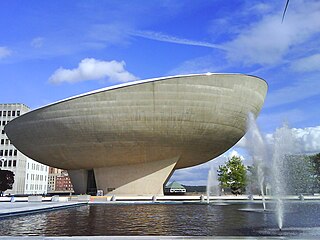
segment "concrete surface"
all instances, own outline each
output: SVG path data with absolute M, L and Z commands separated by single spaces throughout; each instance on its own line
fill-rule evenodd
M 65 208 L 78 206 L 85 203 L 71 202 L 62 202 L 64 203 L 58 202 L 13 202 L 15 203 L 7 202 L 1 202 L 0 205 L 0 218 L 4 217 L 20 215 L 33 213 L 38 212 L 54 210 Z
M 239 74 L 198 74 L 163 78 L 147 80 L 142 82 L 133 82 L 124 86 L 115 86 L 61 101 L 27 113 L 11 121 L 6 125 L 5 130 L 12 143 L 24 154 L 42 163 L 63 169 L 71 170 L 70 175 L 74 188 L 79 193 L 83 193 L 88 188 L 84 171 L 93 169 L 95 174 L 97 189 L 114 194 L 126 194 L 131 189 L 137 194 L 158 194 L 164 184 L 174 170 L 200 164 L 215 158 L 230 148 L 245 134 L 248 115 L 250 111 L 257 117 L 263 104 L 267 90 L 267 83 L 258 77 Z

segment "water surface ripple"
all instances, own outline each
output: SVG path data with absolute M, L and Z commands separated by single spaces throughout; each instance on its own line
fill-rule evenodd
M 218 205 L 212 204 L 208 205 L 168 204 L 141 204 L 89 205 L 61 210 L 0 219 L 0 235 L 15 236 L 34 236 L 38 235 L 43 236 L 96 236 L 133 235 L 137 236 L 146 235 L 187 236 L 298 236 L 303 237 L 320 236 L 320 202 L 300 202 L 289 202 L 285 204 L 285 225 L 282 232 L 278 231 L 275 214 L 271 212 L 253 211 L 261 209 L 261 203 L 235 203 L 227 205 Z M 267 208 L 272 209 L 275 205 L 272 203 L 267 203 Z

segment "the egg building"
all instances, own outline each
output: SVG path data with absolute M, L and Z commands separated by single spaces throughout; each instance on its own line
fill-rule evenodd
M 47 165 L 68 170 L 76 193 L 85 193 L 92 189 L 99 189 L 112 194 L 162 194 L 164 184 L 176 169 L 180 169 L 197 165 L 213 159 L 231 148 L 246 132 L 246 124 L 249 111 L 257 116 L 261 110 L 267 91 L 267 85 L 265 81 L 257 77 L 240 74 L 194 74 L 137 81 L 105 88 L 66 99 L 40 108 L 27 113 L 13 120 L 5 126 L 5 131 L 14 145 L 23 153 L 29 157 Z

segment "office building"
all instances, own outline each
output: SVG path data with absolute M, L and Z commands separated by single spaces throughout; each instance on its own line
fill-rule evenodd
M 3 170 L 9 170 L 15 173 L 13 189 L 5 191 L 5 194 L 45 194 L 47 191 L 48 171 L 48 167 L 29 158 L 16 149 L 12 142 L 8 138 L 6 134 L 4 129 L 5 125 L 15 118 L 20 116 L 30 111 L 30 108 L 23 104 L 16 103 L 12 104 L 0 104 L 0 132 L 1 130 L 0 139 L 0 168 Z

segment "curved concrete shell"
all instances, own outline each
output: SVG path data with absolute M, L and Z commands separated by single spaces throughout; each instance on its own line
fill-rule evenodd
M 77 96 L 34 110 L 15 119 L 6 126 L 5 131 L 14 145 L 27 156 L 42 163 L 59 168 L 68 169 L 76 192 L 85 192 L 87 188 L 88 170 L 93 170 L 97 187 L 107 193 L 158 194 L 162 193 L 162 185 L 174 170 L 201 164 L 218 156 L 234 145 L 246 133 L 246 124 L 248 113 L 252 112 L 257 116 L 263 104 L 267 90 L 267 85 L 265 81 L 256 77 L 239 74 L 199 74 L 195 75 L 177 76 L 140 81 L 115 86 Z

